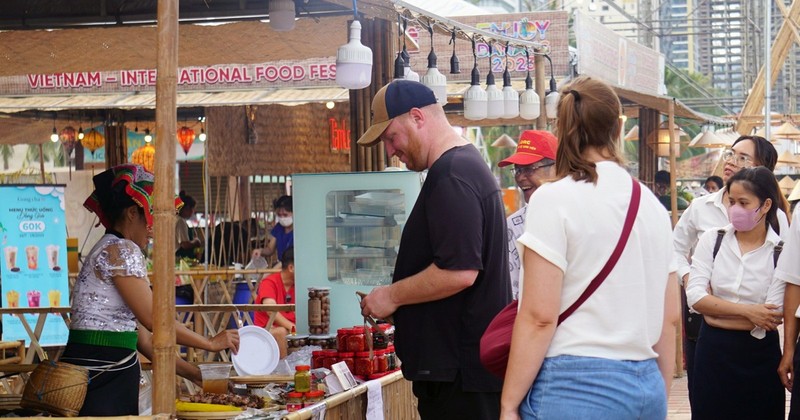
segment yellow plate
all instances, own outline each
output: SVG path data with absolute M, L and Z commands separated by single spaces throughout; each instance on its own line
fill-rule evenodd
M 183 419 L 191 420 L 198 419 L 208 420 L 213 419 L 217 419 L 226 420 L 234 418 L 239 415 L 243 413 L 243 410 L 238 411 L 212 412 L 200 412 L 178 411 L 176 414 L 178 418 Z

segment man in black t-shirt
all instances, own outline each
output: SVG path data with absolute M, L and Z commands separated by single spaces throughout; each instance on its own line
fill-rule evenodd
M 502 382 L 484 369 L 479 360 L 479 340 L 489 322 L 510 301 L 505 218 L 499 187 L 477 149 L 453 130 L 432 91 L 420 83 L 400 80 L 383 87 L 376 95 L 372 102 L 373 124 L 358 141 L 359 145 L 370 146 L 382 141 L 389 156 L 397 156 L 409 169 L 417 171 L 428 170 L 427 177 L 403 231 L 392 285 L 375 288 L 362 302 L 362 314 L 380 318 L 393 315 L 396 326 L 395 343 L 405 377 L 412 381 L 421 419 L 491 419 L 499 417 L 499 401 Z

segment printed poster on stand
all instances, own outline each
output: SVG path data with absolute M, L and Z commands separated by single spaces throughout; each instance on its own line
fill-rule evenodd
M 64 185 L 1 185 L 0 190 L 3 198 L 0 202 L 0 245 L 3 253 L 0 275 L 2 282 L 2 308 L 69 306 L 69 290 L 68 281 Z M 44 346 L 65 345 L 69 330 L 59 314 L 48 314 L 40 339 L 40 344 Z M 30 339 L 17 315 L 3 314 L 3 340 L 24 340 L 28 344 Z M 38 315 L 26 314 L 25 318 L 31 328 L 35 327 Z

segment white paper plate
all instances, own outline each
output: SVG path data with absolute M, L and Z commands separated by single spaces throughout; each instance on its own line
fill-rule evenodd
M 273 336 L 265 329 L 257 326 L 250 325 L 239 329 L 240 342 L 238 354 L 232 356 L 233 367 L 240 376 L 257 375 L 266 375 L 272 373 L 277 366 L 279 359 L 279 348 L 277 343 Z

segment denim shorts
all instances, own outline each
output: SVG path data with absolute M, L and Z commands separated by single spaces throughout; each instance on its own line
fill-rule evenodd
M 559 356 L 545 359 L 539 374 L 533 386 L 520 406 L 519 412 L 523 419 L 598 419 L 621 420 L 630 419 L 665 420 L 667 412 L 667 403 L 665 385 L 655 359 L 640 361 L 625 361 L 597 358 L 570 356 Z

